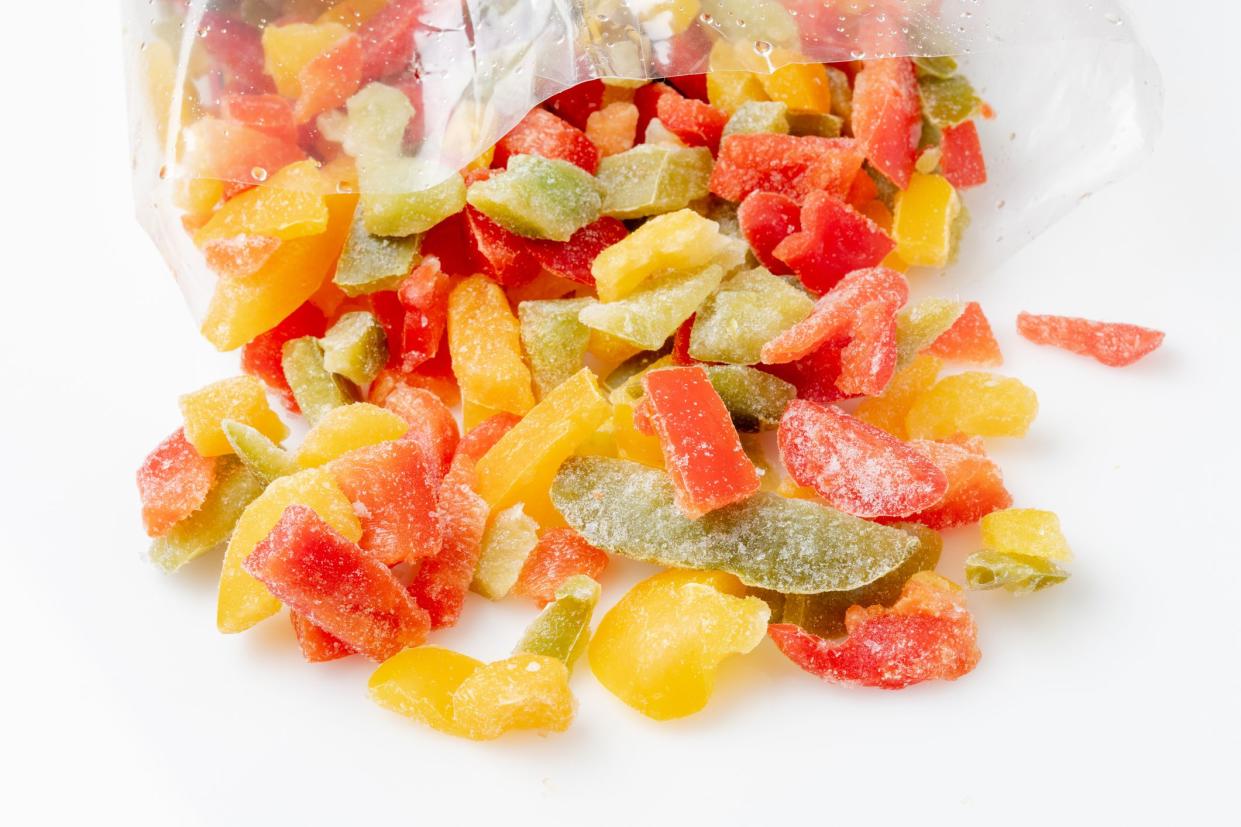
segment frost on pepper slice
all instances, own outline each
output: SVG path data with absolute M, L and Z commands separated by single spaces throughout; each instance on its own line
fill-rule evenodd
M 523 512 L 521 504 L 493 513 L 481 541 L 481 549 L 471 585 L 471 590 L 491 600 L 499 600 L 508 595 L 516 583 L 527 558 L 537 544 L 538 523 Z
M 939 171 L 957 190 L 985 184 L 987 180 L 986 166 L 976 125 L 970 120 L 955 126 L 943 128 L 940 149 Z
M 917 550 L 899 567 L 871 583 L 856 589 L 805 595 L 774 595 L 763 593 L 759 594 L 773 606 L 772 623 L 793 624 L 814 635 L 826 638 L 843 636 L 846 632 L 845 619 L 848 609 L 854 605 L 866 606 L 877 605 L 890 606 L 898 600 L 906 582 L 920 571 L 933 571 L 942 551 L 943 542 L 938 532 L 921 525 L 897 522 L 894 526 L 915 536 L 919 544 Z
M 949 484 L 947 492 L 940 502 L 923 511 L 908 517 L 908 521 L 920 523 L 935 529 L 943 529 L 975 523 L 988 513 L 1009 507 L 1012 503 L 1012 497 L 1004 486 L 1000 468 L 985 455 L 980 440 L 973 439 L 958 443 L 915 440 L 909 444 L 929 457 L 947 476 Z
M 280 477 L 295 473 L 298 469 L 297 463 L 289 453 L 256 428 L 230 419 L 226 419 L 221 422 L 221 426 L 233 451 L 245 466 L 265 485 Z
M 918 84 L 910 58 L 865 60 L 862 70 L 857 74 L 853 91 L 851 116 L 854 135 L 864 149 L 867 160 L 883 175 L 902 189 L 908 188 L 914 168 L 915 156 L 921 132 L 922 110 Z
M 312 337 L 302 337 L 286 342 L 283 347 L 281 364 L 284 375 L 303 415 L 311 426 L 316 424 L 333 409 L 351 404 L 354 400 L 354 392 L 343 379 L 330 372 L 324 364 L 324 351 L 318 340 Z
M 768 607 L 758 598 L 743 596 L 745 592 L 735 578 L 718 572 L 667 571 L 644 580 L 628 592 L 602 619 L 589 646 L 589 661 L 596 678 L 623 702 L 657 721 L 686 716 L 703 708 L 712 694 L 717 666 L 730 655 L 748 653 L 761 642 L 769 615 Z
M 493 509 L 507 508 L 517 502 L 524 502 L 530 515 L 545 524 L 556 517 L 546 494 L 557 469 L 564 460 L 605 422 L 610 412 L 608 404 L 592 372 L 587 367 L 582 369 L 559 385 L 498 441 L 477 463 L 477 490 Z
M 331 280 L 347 295 L 354 296 L 395 289 L 418 262 L 419 239 L 416 235 L 405 238 L 392 238 L 375 235 L 367 231 L 362 211 L 358 210 Z
M 723 130 L 723 136 L 758 133 L 790 134 L 790 127 L 787 104 L 775 101 L 745 101 L 732 113 Z
M 820 295 L 829 290 L 848 274 L 854 271 L 879 265 L 893 249 L 894 243 L 879 226 L 841 200 L 826 193 L 811 193 L 805 200 L 799 217 L 800 229 L 786 237 L 773 248 L 772 255 L 787 265 L 810 291 Z
M 624 298 L 653 276 L 671 271 L 683 272 L 702 268 L 712 263 L 720 263 L 728 269 L 741 265 L 745 255 L 744 245 L 721 234 L 719 224 L 689 209 L 683 209 L 650 219 L 631 234 L 600 252 L 591 267 L 600 300 L 606 303 Z
M 534 404 L 531 376 L 523 358 L 520 339 L 520 326 L 501 287 L 483 276 L 473 276 L 457 284 L 449 295 L 447 330 L 453 370 L 457 377 L 463 397 L 470 402 L 494 410 L 524 415 Z
M 522 155 L 531 155 L 572 164 L 592 175 L 598 170 L 600 153 L 584 132 L 546 109 L 536 108 L 528 113 L 514 128 L 497 143 L 493 165 L 498 168 L 511 167 L 510 158 Z
M 462 437 L 450 466 L 438 490 L 437 517 L 443 536 L 443 543 L 439 554 L 423 562 L 410 584 L 410 592 L 421 606 L 429 612 L 433 629 L 455 625 L 463 602 L 475 571 L 490 510 L 489 504 L 473 489 L 476 482 L 475 463 L 519 420 L 511 414 L 502 414 L 491 418 Z
M 587 575 L 574 575 L 565 579 L 556 590 L 554 598 L 527 628 L 515 649 L 515 654 L 526 653 L 555 658 L 570 668 L 585 649 L 590 633 L 590 623 L 601 592 L 599 584 Z
M 896 271 L 882 267 L 854 271 L 817 301 L 810 315 L 763 346 L 762 359 L 765 364 L 779 364 L 796 361 L 814 352 L 826 343 L 851 334 L 858 312 L 866 305 L 878 302 L 901 306 L 908 299 L 908 286 L 904 277 Z
M 927 348 L 927 352 L 941 359 L 991 367 L 1002 365 L 1003 357 L 988 320 L 977 302 L 970 302 L 956 321 Z
M 425 232 L 463 208 L 466 202 L 466 186 L 459 172 L 434 168 L 417 159 L 397 156 L 389 157 L 363 156 L 358 163 L 359 186 L 361 194 L 359 208 L 362 212 L 366 230 L 374 235 L 403 237 Z
M 443 540 L 441 528 L 436 518 L 437 481 L 428 468 L 429 458 L 420 444 L 402 439 L 351 450 L 330 463 L 329 469 L 341 490 L 352 502 L 362 528 L 359 546 L 389 566 L 405 561 L 414 562 L 434 556 L 439 553 Z
M 370 696 L 382 706 L 451 735 L 478 740 L 491 740 L 509 731 L 525 729 L 563 731 L 571 724 L 575 703 L 568 685 L 569 669 L 556 658 L 524 653 L 490 664 L 442 648 L 425 646 L 398 653 L 383 663 L 369 679 Z
M 164 536 L 175 525 L 201 508 L 215 482 L 217 463 L 215 457 L 203 457 L 186 438 L 184 428 L 180 428 L 161 443 L 146 458 L 137 473 L 137 483 L 142 504 L 142 518 L 149 537 Z
M 897 304 L 888 298 L 861 305 L 854 322 L 851 338 L 840 352 L 840 372 L 836 379 L 836 389 L 847 398 L 879 394 L 884 390 L 895 371 L 898 358 L 897 324 L 896 319 Z
M 355 542 L 361 535 L 361 527 L 351 504 L 325 469 L 310 469 L 274 481 L 246 507 L 237 522 L 226 548 L 219 586 L 217 610 L 217 626 L 222 633 L 234 633 L 246 630 L 279 610 L 281 604 L 262 584 L 243 569 L 243 562 L 260 542 L 268 535 L 288 506 L 301 505 L 312 509 L 345 538 Z
M 515 155 L 509 159 L 507 168 L 471 185 L 467 195 L 467 202 L 504 228 L 523 237 L 565 242 L 578 230 L 599 219 L 602 202 L 601 187 L 590 174 L 568 162 L 548 159 L 535 155 Z
M 261 185 L 239 194 L 228 200 L 193 237 L 200 248 L 209 242 L 235 238 L 240 235 L 274 238 L 282 241 L 320 234 L 326 231 L 329 221 L 329 212 L 325 197 L 325 181 L 315 161 L 307 160 L 291 164 L 275 172 Z
M 704 148 L 673 147 L 653 144 L 643 144 L 607 157 L 600 162 L 597 179 L 603 191 L 601 214 L 620 219 L 631 219 L 662 214 L 685 208 L 709 194 L 709 181 L 713 163 L 710 151 Z
M 312 509 L 293 504 L 285 510 L 274 528 L 244 560 L 245 570 L 263 582 L 278 599 L 354 649 L 379 662 L 405 648 L 421 644 L 430 626 L 426 612 L 419 608 L 387 566 L 332 529 Z
M 780 424 L 779 443 L 781 458 L 796 483 L 812 488 L 831 505 L 853 515 L 867 518 L 906 516 L 926 509 L 942 499 L 948 488 L 947 476 L 922 453 L 886 433 L 835 408 L 796 399 L 791 403 Z
M 1023 508 L 1017 509 L 1010 508 L 991 513 L 983 517 L 980 524 L 982 545 L 989 550 L 1005 553 L 1027 555 L 1060 562 L 1072 560 L 1072 553 L 1062 533 L 1059 520 L 1055 513 L 1043 510 Z
M 782 194 L 757 191 L 748 195 L 741 203 L 737 210 L 737 216 L 739 229 L 759 262 L 771 272 L 778 275 L 792 275 L 792 269 L 773 254 L 774 249 L 786 238 L 801 229 L 801 207 L 790 198 Z
M 514 589 L 515 594 L 531 597 L 538 605 L 543 606 L 555 599 L 555 595 L 562 582 L 575 575 L 583 575 L 597 580 L 599 576 L 607 567 L 609 559 L 605 552 L 590 545 L 576 532 L 568 528 L 553 528 L 544 532 L 523 566 Z
M 918 439 L 940 439 L 960 434 L 980 436 L 1024 436 L 1037 413 L 1038 405 L 1036 393 L 1015 378 L 982 372 L 965 372 L 940 379 L 932 388 L 917 398 L 907 416 L 906 424 L 910 437 Z
M 211 551 L 227 541 L 244 509 L 263 492 L 264 485 L 240 461 L 231 457 L 222 457 L 217 462 L 214 482 L 200 506 L 189 516 L 179 521 L 152 543 L 149 553 L 150 559 L 166 572 L 171 573 L 198 557 Z
M 382 326 L 373 313 L 362 311 L 353 311 L 341 315 L 320 341 L 324 354 L 323 364 L 325 369 L 334 374 L 342 376 L 360 387 L 370 384 L 387 363 L 389 355 L 386 335 Z
M 676 505 L 689 517 L 696 518 L 727 505 L 741 501 L 758 491 L 760 483 L 757 471 L 745 453 L 726 406 L 711 385 L 706 371 L 699 367 L 665 368 L 647 373 L 642 378 L 646 402 L 650 407 L 651 424 L 660 441 L 664 462 L 674 486 Z
M 523 347 L 531 366 L 536 394 L 541 399 L 582 368 L 590 339 L 590 331 L 578 318 L 581 310 L 593 303 L 592 298 L 522 301 L 517 307 Z
M 689 342 L 689 356 L 700 361 L 744 365 L 759 363 L 763 345 L 808 316 L 814 306 L 814 301 L 800 289 L 760 268 L 739 273 L 726 280 L 695 314 Z
M 740 202 L 753 192 L 758 191 L 782 194 L 799 203 L 812 193 L 823 192 L 833 197 L 844 198 L 863 163 L 863 153 L 860 145 L 852 139 L 752 133 L 729 135 L 722 140 L 718 157 L 710 177 L 710 192 L 728 201 Z
M 415 442 L 421 447 L 426 457 L 428 474 L 437 482 L 442 480 L 448 469 L 459 441 L 458 425 L 450 409 L 436 394 L 426 389 L 405 384 L 399 384 L 384 396 L 382 406 L 404 420 L 409 427 L 402 439 Z
M 903 532 L 855 518 L 819 504 L 760 493 L 743 502 L 719 509 L 693 521 L 685 516 L 674 503 L 674 488 L 666 473 L 628 461 L 598 457 L 572 457 L 561 468 L 552 487 L 552 500 L 567 522 L 591 544 L 606 551 L 642 561 L 693 569 L 715 569 L 733 573 L 748 585 L 786 593 L 813 593 L 855 588 L 875 580 L 902 564 L 917 548 L 916 540 Z
M 768 633 L 783 653 L 805 670 L 827 681 L 896 690 L 931 679 L 955 680 L 971 671 L 981 657 L 976 644 L 976 627 L 958 587 L 934 573 L 922 572 L 908 580 L 898 601 L 891 608 L 854 606 L 848 610 L 845 620 L 848 637 L 836 645 L 790 624 L 772 624 Z
M 725 404 L 734 425 L 739 432 L 755 432 L 776 428 L 788 405 L 797 396 L 797 389 L 792 385 L 772 375 L 753 368 L 739 365 L 710 365 L 705 368 L 712 386 Z
M 1077 354 L 1089 356 L 1109 367 L 1120 367 L 1133 364 L 1158 348 L 1162 343 L 1164 336 L 1163 332 L 1130 324 L 1098 322 L 1081 318 L 1030 314 L 1023 312 L 1017 318 L 1018 331 L 1026 339 L 1037 344 L 1056 346 Z
M 205 457 L 213 457 L 231 453 L 232 449 L 220 425 L 226 418 L 252 425 L 273 440 L 283 440 L 289 430 L 269 406 L 263 385 L 254 377 L 244 376 L 218 381 L 180 398 L 179 403 L 185 425 L 185 438 L 197 453 Z
M 390 364 L 394 357 L 390 354 L 399 353 L 399 367 L 407 373 L 438 355 L 446 324 L 450 286 L 448 278 L 441 269 L 439 259 L 428 256 L 401 282 L 397 291 L 397 299 L 404 312 L 399 331 L 399 341 L 393 341 L 397 336 L 389 333 Z
M 579 315 L 580 320 L 587 326 L 645 350 L 657 350 L 720 284 L 725 275 L 725 269 L 716 263 L 701 269 L 684 272 L 672 271 L 652 278 L 626 297 L 616 301 L 594 304 L 583 309 Z

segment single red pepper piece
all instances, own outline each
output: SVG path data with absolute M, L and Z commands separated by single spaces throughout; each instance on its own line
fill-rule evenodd
M 362 72 L 363 82 L 373 81 L 410 68 L 413 62 L 415 43 L 414 31 L 418 24 L 423 5 L 422 0 L 393 0 L 367 21 L 359 31 L 364 53 Z
M 222 96 L 220 103 L 220 116 L 226 119 L 244 124 L 254 129 L 264 132 L 289 144 L 298 143 L 298 126 L 294 116 L 293 103 L 279 94 L 240 94 L 234 93 Z
M 137 480 L 142 506 L 142 518 L 149 537 L 160 537 L 167 533 L 173 526 L 199 509 L 205 500 L 215 480 L 216 457 L 202 457 L 186 439 L 184 429 L 180 428 L 157 446 L 145 459 L 137 473 Z
M 970 120 L 957 125 L 943 128 L 940 146 L 941 152 L 939 167 L 941 173 L 956 189 L 963 189 L 984 184 L 987 180 L 986 166 L 975 121 Z
M 1125 323 L 1108 323 L 1079 318 L 1048 315 L 1036 315 L 1023 312 L 1018 317 L 1018 331 L 1026 339 L 1036 344 L 1056 346 L 1077 354 L 1089 356 L 1106 366 L 1121 367 L 1133 364 L 1158 348 L 1164 339 L 1164 334 L 1156 330 Z
M 977 302 L 970 302 L 955 323 L 936 339 L 926 352 L 943 359 L 984 366 L 997 366 L 1003 363 L 1003 357 L 988 320 Z
M 833 407 L 797 399 L 790 403 L 779 424 L 778 441 L 781 458 L 793 479 L 800 485 L 811 488 L 835 508 L 862 518 L 901 517 L 924 510 L 942 499 L 948 488 L 947 476 L 924 454 L 892 436 Z
M 476 462 L 521 419 L 509 413 L 494 416 L 475 427 L 461 439 L 452 463 L 439 491 L 438 516 L 443 534 L 443 544 L 439 555 L 422 563 L 409 587 L 409 592 L 421 607 L 429 613 L 431 628 L 436 629 L 453 626 L 457 621 L 478 561 L 483 536 L 490 510 L 488 504 L 474 490 Z
M 897 306 L 893 301 L 879 300 L 860 307 L 854 322 L 852 338 L 841 353 L 841 372 L 836 383 L 841 393 L 847 397 L 860 396 L 873 396 L 882 393 L 895 372 L 898 356 L 896 322 Z
M 914 169 L 921 132 L 922 109 L 917 80 L 912 61 L 906 57 L 865 61 L 855 80 L 852 104 L 852 131 L 864 149 L 867 160 L 881 173 L 903 190 L 908 187 Z
M 504 168 L 512 155 L 529 154 L 566 161 L 575 164 L 593 175 L 597 170 L 599 162 L 599 151 L 582 130 L 547 110 L 537 108 L 532 110 L 506 135 L 496 144 L 493 167 Z
M 605 86 L 602 81 L 596 79 L 577 84 L 547 100 L 544 105 L 554 113 L 579 130 L 584 130 L 589 116 L 602 107 L 605 90 Z
M 458 212 L 437 224 L 423 235 L 421 243 L 421 252 L 424 257 L 434 256 L 440 263 L 441 270 L 450 276 L 469 276 L 475 271 L 466 221 L 464 212 Z
M 424 362 L 435 356 L 446 327 L 448 298 L 450 290 L 449 277 L 441 270 L 438 258 L 428 256 L 423 259 L 400 284 L 397 290 L 397 297 L 404 311 L 401 339 L 402 370 L 412 371 Z
M 773 251 L 779 243 L 792 234 L 800 230 L 800 208 L 790 197 L 777 193 L 755 191 L 745 197 L 738 209 L 737 216 L 742 234 L 761 264 L 775 275 L 787 275 L 793 272 L 787 264 L 774 256 Z
M 391 566 L 403 561 L 416 562 L 436 555 L 442 546 L 442 532 L 435 517 L 437 492 L 434 485 L 437 456 L 430 456 L 422 439 L 414 438 L 381 443 L 351 451 L 331 463 L 331 471 L 341 490 L 355 506 L 363 531 L 358 545 L 386 565 Z
M 724 127 L 729 117 L 723 112 L 699 100 L 682 97 L 677 94 L 660 95 L 656 102 L 656 114 L 663 125 L 689 147 L 708 147 L 714 155 L 718 150 Z
M 309 662 L 314 663 L 327 662 L 343 658 L 355 654 L 354 650 L 338 638 L 314 624 L 298 612 L 291 611 L 289 615 L 293 629 L 304 657 Z
M 418 443 L 427 459 L 428 472 L 435 487 L 441 482 L 450 465 L 460 438 L 456 421 L 447 405 L 433 391 L 401 382 L 394 387 L 383 398 L 382 406 L 396 414 L 408 423 L 410 428 L 401 439 Z
M 361 87 L 364 57 L 361 40 L 354 34 L 345 37 L 330 49 L 311 60 L 299 73 L 298 77 L 301 88 L 301 93 L 294 107 L 294 113 L 297 124 L 311 123 L 320 114 L 341 106 Z
M 719 197 L 739 203 L 753 191 L 780 193 L 800 203 L 812 192 L 823 192 L 845 199 L 864 159 L 862 148 L 854 139 L 757 133 L 728 135 L 721 140 L 717 160 L 710 177 L 710 191 Z
M 244 561 L 245 570 L 264 583 L 279 600 L 355 650 L 379 662 L 406 648 L 422 644 L 430 625 L 426 611 L 420 609 L 386 565 L 336 532 L 308 507 L 294 505 L 287 508 L 271 532 Z
M 931 679 L 955 680 L 973 670 L 979 659 L 976 624 L 965 606 L 961 591 L 936 575 L 923 572 L 904 585 L 901 596 L 891 608 L 852 606 L 844 616 L 848 637 L 839 644 L 824 640 L 792 624 L 771 624 L 769 634 L 779 649 L 801 668 L 827 681 L 896 690 Z
M 847 274 L 856 270 L 878 265 L 896 246 L 877 224 L 842 201 L 826 193 L 811 193 L 805 200 L 800 215 L 800 230 L 788 236 L 773 249 L 772 255 L 787 264 L 809 290 L 820 294 L 829 290 Z
M 642 380 L 650 413 L 651 423 L 659 439 L 666 466 L 675 488 L 675 501 L 685 515 L 695 518 L 726 505 L 744 500 L 758 491 L 760 480 L 754 465 L 745 453 L 726 406 L 712 386 L 705 370 L 700 367 L 677 367 L 653 371 L 644 375 Z
M 569 528 L 556 528 L 545 531 L 524 563 L 514 588 L 514 593 L 532 598 L 541 607 L 554 600 L 556 591 L 566 578 L 576 575 L 585 575 L 597 580 L 610 561 L 607 553 L 591 545 L 575 531 Z

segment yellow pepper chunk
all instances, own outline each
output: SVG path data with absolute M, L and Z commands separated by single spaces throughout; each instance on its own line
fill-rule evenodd
M 217 626 L 222 633 L 242 632 L 277 612 L 281 605 L 264 585 L 243 569 L 242 563 L 269 533 L 289 506 L 302 505 L 312 509 L 332 528 L 354 543 L 361 538 L 362 530 L 352 505 L 326 469 L 310 469 L 275 480 L 248 506 L 239 519 L 227 546 L 219 586 L 217 609 Z
M 1059 519 L 1053 512 L 1035 509 L 1012 508 L 994 512 L 983 517 L 980 524 L 983 548 L 1004 554 L 1024 555 L 1062 562 L 1070 561 L 1073 555 L 1062 532 Z
M 893 235 L 897 244 L 895 252 L 911 266 L 943 267 L 949 262 L 953 244 L 953 225 L 961 211 L 961 201 L 956 191 L 943 176 L 914 173 L 908 188 L 897 195 L 893 224 Z
M 759 74 L 757 78 L 767 96 L 771 100 L 785 103 L 792 112 L 827 114 L 831 112 L 832 97 L 826 69 L 822 63 L 788 63 L 767 74 Z
M 258 335 L 274 327 L 317 292 L 332 272 L 348 233 L 357 199 L 356 195 L 331 195 L 326 198 L 329 214 L 328 230 L 319 234 L 285 241 L 256 272 L 238 277 L 221 278 L 217 284 L 202 326 L 202 333 L 218 350 L 227 351 L 241 347 Z
M 404 650 L 384 661 L 371 676 L 368 682 L 369 694 L 374 701 L 385 708 L 421 722 L 439 731 L 457 735 L 462 734 L 456 723 L 453 708 L 453 694 L 465 679 L 482 667 L 483 663 L 469 656 L 435 646 L 422 646 Z
M 279 94 L 296 99 L 302 94 L 299 76 L 303 68 L 321 54 L 327 51 L 351 32 L 341 23 L 329 21 L 321 23 L 294 23 L 282 26 L 270 25 L 264 28 L 262 38 L 266 71 L 274 80 Z
M 625 238 L 601 252 L 592 264 L 592 274 L 596 280 L 598 296 L 602 302 L 612 302 L 624 298 L 650 277 L 664 271 L 685 271 L 703 268 L 730 248 L 730 240 L 719 232 L 719 224 L 687 208 L 652 218 Z
M 877 427 L 902 440 L 909 439 L 906 424 L 908 414 L 917 398 L 934 386 L 943 362 L 929 354 L 920 354 L 894 374 L 888 385 L 880 395 L 862 400 L 854 414 L 859 419 Z
M 200 246 L 211 240 L 231 238 L 241 234 L 272 237 L 285 240 L 325 233 L 329 222 L 329 212 L 326 201 L 326 179 L 314 160 L 304 160 L 286 166 L 261 185 L 239 194 L 227 201 L 195 235 L 195 240 Z
M 622 363 L 642 350 L 638 347 L 620 338 L 599 330 L 591 330 L 587 353 L 591 356 L 600 376 L 606 377 Z
M 470 657 L 436 647 L 425 646 L 403 651 L 384 662 L 373 674 L 368 683 L 371 697 L 382 706 L 451 735 L 478 740 L 491 740 L 511 730 L 528 729 L 563 732 L 572 722 L 575 703 L 568 684 L 569 671 L 562 661 L 542 655 L 520 654 L 486 665 Z
M 946 377 L 916 399 L 906 418 L 908 436 L 913 439 L 942 439 L 961 433 L 980 436 L 1023 436 L 1036 416 L 1038 405 L 1036 393 L 1017 379 L 984 372 L 967 372 Z
M 503 288 L 481 275 L 476 275 L 459 282 L 450 293 L 447 317 L 448 342 L 453 370 L 457 377 L 462 396 L 474 404 L 493 410 L 523 415 L 535 405 L 531 374 L 523 359 L 519 322 L 511 309 Z
M 233 453 L 222 426 L 223 420 L 228 419 L 251 426 L 278 443 L 288 435 L 288 428 L 270 407 L 263 384 L 256 377 L 240 376 L 215 382 L 199 390 L 181 397 L 179 403 L 185 425 L 186 438 L 202 456 L 219 456 Z
M 745 103 L 767 101 L 769 98 L 758 75 L 750 72 L 734 71 L 713 71 L 707 74 L 707 91 L 710 104 L 731 116 Z
M 624 702 L 658 721 L 688 715 L 704 707 L 711 695 L 717 666 L 727 655 L 748 653 L 763 640 L 770 615 L 769 607 L 757 597 L 741 597 L 743 587 L 728 575 L 673 570 L 658 574 L 638 584 L 604 616 L 589 646 L 589 659 L 592 670 L 603 685 Z
M 185 213 L 185 219 L 190 226 L 198 225 L 206 222 L 216 204 L 223 198 L 224 182 L 213 178 L 178 178 L 173 183 L 173 200 L 176 207 Z
M 533 517 L 556 513 L 547 497 L 551 482 L 561 464 L 607 420 L 612 409 L 589 368 L 583 368 L 555 388 L 481 458 L 476 466 L 477 492 L 495 511 L 524 501 Z
M 312 427 L 299 447 L 296 456 L 297 463 L 304 468 L 314 468 L 325 464 L 353 450 L 401 438 L 410 427 L 405 420 L 388 410 L 369 403 L 359 402 L 331 409 Z

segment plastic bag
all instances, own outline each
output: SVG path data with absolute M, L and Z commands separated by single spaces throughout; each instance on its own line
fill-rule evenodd
M 224 162 L 205 175 L 194 158 L 230 94 L 270 92 L 298 82 L 296 73 L 274 80 L 265 68 L 264 39 L 289 27 L 310 46 L 351 36 L 360 53 L 334 54 L 321 103 L 333 103 L 331 77 L 359 72 L 362 84 L 377 79 L 405 90 L 418 104 L 402 148 L 416 172 L 399 185 L 420 189 L 465 166 L 514 126 L 531 107 L 578 83 L 597 78 L 645 79 L 705 72 L 715 43 L 725 41 L 755 70 L 772 70 L 787 62 L 839 62 L 884 56 L 954 56 L 997 115 L 980 124 L 990 181 L 965 197 L 973 219 L 956 266 L 972 279 L 1031 239 L 1092 192 L 1123 174 L 1148 153 L 1159 129 L 1162 95 L 1159 74 L 1118 4 L 1110 2 L 989 0 L 402 0 L 126 0 L 134 177 L 139 217 L 172 268 L 196 318 L 204 318 L 217 278 L 186 230 L 187 211 L 228 191 L 268 180 L 276 170 Z M 333 107 L 297 126 L 302 144 L 333 130 Z

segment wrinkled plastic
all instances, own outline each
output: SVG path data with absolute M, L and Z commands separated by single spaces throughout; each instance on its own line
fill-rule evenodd
M 713 42 L 727 39 L 753 68 L 775 68 L 787 61 L 837 62 L 896 55 L 955 56 L 996 116 L 979 124 L 990 180 L 964 197 L 973 219 L 957 265 L 970 280 L 1019 248 L 1097 189 L 1128 171 L 1149 152 L 1159 130 L 1162 96 L 1159 73 L 1118 3 L 1072 0 L 759 0 L 422 0 L 413 37 L 413 59 L 384 73 L 382 80 L 417 86 L 417 110 L 403 152 L 419 160 L 417 177 L 402 179 L 402 186 L 423 188 L 466 166 L 514 126 L 531 107 L 580 82 L 607 77 L 642 79 L 705 72 Z M 218 55 L 238 38 L 228 21 L 313 21 L 337 4 L 329 0 L 126 0 L 126 33 L 131 99 L 134 177 L 139 217 L 172 268 L 196 317 L 203 318 L 216 278 L 185 229 L 173 190 L 186 184 L 185 130 L 201 117 L 217 115 L 225 91 L 272 91 L 237 88 L 237 72 L 226 83 Z M 277 171 L 252 168 L 224 185 L 251 185 Z M 253 49 L 239 58 L 243 70 L 253 70 Z M 346 9 L 376 7 L 377 2 L 354 0 Z M 260 51 L 256 86 L 265 86 Z

